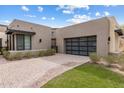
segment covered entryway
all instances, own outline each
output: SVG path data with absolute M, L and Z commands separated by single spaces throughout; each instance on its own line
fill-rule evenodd
M 96 40 L 96 36 L 84 36 L 86 37 L 82 37 L 70 38 L 65 38 L 65 50 L 66 54 L 80 55 L 84 56 L 88 56 L 90 54 L 88 53 L 95 52 L 96 52 L 96 45 L 97 41 Z
M 32 40 L 31 37 L 36 34 L 34 33 L 36 32 L 29 31 L 19 30 L 11 29 L 7 29 L 7 33 L 6 31 L 7 37 L 7 46 L 8 50 L 31 50 L 32 48 L 32 42 L 31 44 Z

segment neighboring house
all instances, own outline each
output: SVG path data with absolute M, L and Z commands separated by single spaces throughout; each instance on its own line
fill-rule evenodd
M 7 36 L 7 42 L 8 40 L 7 46 L 9 50 L 29 50 L 44 49 L 48 49 L 52 47 L 55 48 L 57 48 L 59 53 L 64 53 L 78 55 L 89 55 L 89 53 L 93 52 L 97 52 L 97 54 L 102 55 L 108 55 L 108 53 L 112 53 L 119 52 L 120 50 L 119 45 L 120 47 L 120 40 L 122 35 L 123 35 L 122 31 L 119 26 L 114 17 L 105 17 L 103 18 L 102 18 L 86 22 L 74 25 L 61 28 L 53 28 L 37 24 L 27 22 L 19 20 L 14 20 L 8 27 L 6 32 Z
M 8 46 L 7 45 L 7 36 L 5 32 L 6 32 L 6 30 L 7 26 L 5 25 L 0 25 L 0 48 Z

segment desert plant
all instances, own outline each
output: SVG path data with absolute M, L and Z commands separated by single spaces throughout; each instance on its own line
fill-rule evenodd
M 124 54 L 122 54 L 118 56 L 118 59 L 119 63 L 124 63 Z
M 25 52 L 24 54 L 24 58 L 31 58 L 32 56 L 32 52 Z
M 45 51 L 45 56 L 55 55 L 53 54 L 55 54 L 55 50 L 53 49 L 49 49 Z
M 13 52 L 5 51 L 3 53 L 4 58 L 6 58 L 8 60 L 19 60 L 23 58 L 31 58 L 38 57 L 47 56 L 54 55 L 55 54 L 55 50 L 51 49 L 46 50 L 34 51 L 17 52 Z
M 92 62 L 96 63 L 100 61 L 100 56 L 97 55 L 97 53 L 90 53 L 89 56 Z
M 23 56 L 21 52 L 17 52 L 12 54 L 13 58 L 13 60 L 19 60 L 23 58 Z
M 3 51 L 3 57 L 7 58 L 9 56 L 10 52 L 8 51 Z
M 45 56 L 45 52 L 47 51 L 39 51 L 39 57 L 41 57 Z
M 29 52 L 31 53 L 31 57 L 37 58 L 38 56 L 39 58 L 39 51 L 35 51 L 33 52 Z
M 109 62 L 110 63 L 118 63 L 119 61 L 119 56 L 115 55 L 109 55 L 104 57 L 105 61 Z

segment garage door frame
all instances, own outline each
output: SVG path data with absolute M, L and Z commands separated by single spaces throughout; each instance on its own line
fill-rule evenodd
M 64 38 L 64 46 L 65 44 L 64 49 L 66 54 L 72 54 L 77 55 L 88 56 L 90 52 L 97 52 L 97 36 L 95 35 L 91 35 L 93 36 L 88 36 L 76 37 L 68 38 Z M 76 50 L 72 49 L 72 46 L 74 49 L 74 46 Z M 91 44 L 95 43 L 95 45 L 94 46 Z M 75 43 L 77 45 L 72 45 Z M 81 44 L 84 43 L 84 46 Z M 70 50 L 68 49 L 70 46 Z M 81 41 L 82 38 L 83 41 Z M 70 45 L 67 44 L 71 43 L 70 44 Z M 85 51 L 84 49 L 85 47 Z M 76 53 L 73 53 L 74 52 Z

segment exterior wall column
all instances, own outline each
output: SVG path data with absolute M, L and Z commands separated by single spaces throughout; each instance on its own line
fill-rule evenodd
M 16 51 L 17 50 L 16 41 L 16 34 L 14 34 L 14 50 Z

